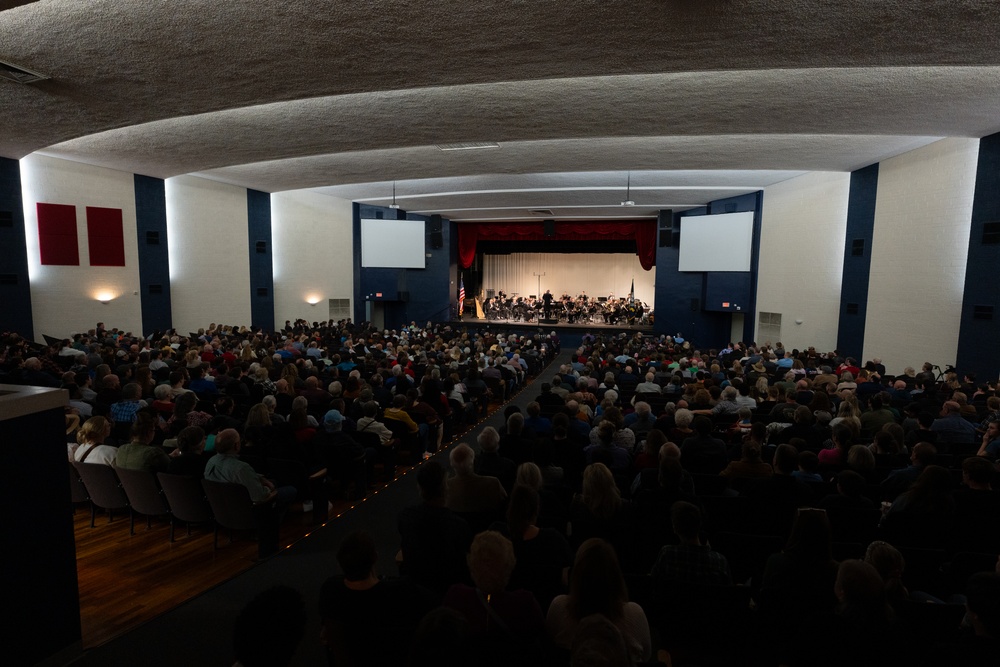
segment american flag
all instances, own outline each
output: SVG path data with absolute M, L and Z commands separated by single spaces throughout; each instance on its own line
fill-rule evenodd
M 631 287 L 629 295 L 629 302 L 634 302 L 635 298 L 634 293 L 634 280 L 633 278 L 631 285 Z
M 458 297 L 459 302 L 463 302 L 466 298 L 466 294 L 464 285 L 464 281 L 460 276 L 460 284 L 459 288 Z

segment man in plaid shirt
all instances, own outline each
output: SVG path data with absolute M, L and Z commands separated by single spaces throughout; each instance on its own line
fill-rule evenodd
M 140 400 L 141 396 L 141 389 L 139 385 L 135 383 L 129 383 L 122 389 L 122 400 L 118 402 L 114 403 L 110 406 L 110 416 L 113 422 L 117 423 L 133 423 L 136 418 L 136 413 L 141 409 L 146 407 L 146 403 Z
M 687 502 L 679 501 L 673 504 L 671 511 L 671 519 L 674 532 L 680 540 L 680 544 L 664 546 L 651 571 L 651 576 L 681 583 L 716 585 L 732 585 L 732 577 L 725 556 L 712 550 L 710 546 L 702 543 L 700 535 L 701 523 L 701 511 L 697 506 Z

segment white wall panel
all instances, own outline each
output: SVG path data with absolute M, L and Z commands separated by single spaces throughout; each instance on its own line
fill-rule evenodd
M 879 169 L 864 349 L 864 358 L 881 357 L 889 373 L 899 373 L 907 366 L 919 367 L 925 360 L 944 366 L 956 360 L 978 154 L 979 139 L 948 138 L 882 162 Z
M 141 333 L 141 309 L 139 288 L 134 181 L 133 174 L 35 154 L 20 159 L 28 263 L 35 340 L 41 341 L 42 334 L 59 337 L 93 328 L 99 320 L 109 327 Z M 39 202 L 75 206 L 80 266 L 40 265 L 37 206 Z M 125 267 L 90 266 L 86 214 L 86 206 L 122 209 Z M 97 298 L 110 299 L 107 304 L 100 303 Z
M 820 350 L 836 349 L 850 179 L 850 174 L 845 172 L 813 172 L 764 189 L 757 294 L 757 312 L 782 313 L 781 342 L 789 349 L 813 346 Z M 755 338 L 759 337 L 755 322 Z
M 179 176 L 165 181 L 172 315 L 174 327 L 182 332 L 194 331 L 213 322 L 248 326 L 251 320 L 248 235 L 247 189 L 190 176 Z
M 539 278 L 533 274 L 544 273 L 540 280 L 541 294 L 548 290 L 557 297 L 565 293 L 575 296 L 585 292 L 590 297 L 607 296 L 612 293 L 617 297 L 627 296 L 634 277 L 635 283 L 635 297 L 652 307 L 654 300 L 655 267 L 650 271 L 643 271 L 635 254 L 601 254 L 579 253 L 568 254 L 546 253 L 513 253 L 509 255 L 485 255 L 483 261 L 484 289 L 502 290 L 509 294 L 518 293 L 525 298 L 534 293 L 539 296 Z
M 353 299 L 353 264 L 352 205 L 350 201 L 305 191 L 294 191 L 271 194 L 271 203 L 275 322 L 279 328 L 287 320 L 302 318 L 311 322 L 328 319 L 328 299 Z M 309 305 L 310 301 L 317 302 L 315 306 Z

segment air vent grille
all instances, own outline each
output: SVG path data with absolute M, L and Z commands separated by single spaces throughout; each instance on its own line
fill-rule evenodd
M 548 216 L 552 216 L 553 214 L 552 210 L 548 209 L 532 209 L 528 211 L 531 215 Z

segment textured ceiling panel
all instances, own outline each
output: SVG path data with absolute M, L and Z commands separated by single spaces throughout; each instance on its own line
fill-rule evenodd
M 41 0 L 0 13 L 0 58 L 52 77 L 31 86 L 0 81 L 0 155 L 17 159 L 33 151 L 137 173 L 163 177 L 191 173 L 268 191 L 370 183 L 356 193 L 374 197 L 380 182 L 432 180 L 445 192 L 457 189 L 448 179 L 491 175 L 634 170 L 850 170 L 943 136 L 982 136 L 1000 130 L 1000 52 L 997 47 L 1000 5 L 993 0 L 844 0 L 741 0 L 537 0 L 532 2 L 472 3 L 453 0 L 392 1 L 252 0 Z M 434 144 L 496 140 L 502 149 L 458 154 L 436 151 Z M 552 206 L 574 204 L 553 195 Z

